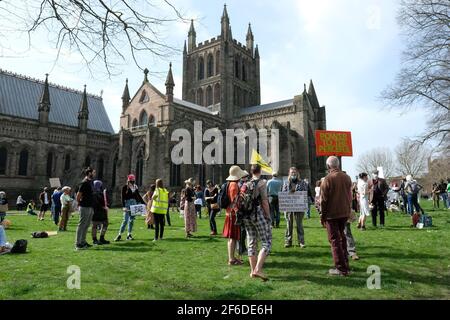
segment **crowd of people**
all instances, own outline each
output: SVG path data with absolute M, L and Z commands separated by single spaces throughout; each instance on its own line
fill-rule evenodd
M 370 178 L 368 173 L 360 173 L 355 183 L 341 168 L 338 157 L 329 157 L 327 161 L 328 175 L 315 183 L 314 195 L 307 179 L 302 179 L 298 168 L 292 167 L 284 182 L 275 171 L 267 182 L 264 178 L 260 165 L 252 165 L 249 172 L 233 165 L 225 182 L 221 187 L 209 179 L 203 189 L 193 178 L 186 179 L 178 202 L 176 193 L 167 190 L 162 179 L 157 179 L 142 197 L 134 174 L 129 174 L 121 193 L 123 217 L 114 242 L 122 241 L 122 236 L 126 230 L 126 240 L 133 241 L 133 228 L 136 217 L 133 213 L 132 206 L 146 206 L 145 224 L 154 231 L 153 242 L 163 240 L 166 222 L 170 227 L 170 209 L 179 211 L 184 220 L 185 238 L 192 238 L 197 231 L 197 219 L 202 219 L 202 211 L 205 207 L 212 237 L 219 234 L 216 218 L 222 209 L 226 212 L 222 236 L 227 239 L 228 266 L 239 266 L 244 264 L 243 256 L 248 256 L 251 278 L 268 279 L 263 270 L 265 261 L 272 248 L 272 229 L 280 227 L 279 193 L 303 192 L 307 195 L 308 209 L 303 212 L 285 212 L 286 229 L 284 239 L 285 248 L 291 248 L 294 244 L 303 249 L 306 245 L 303 223 L 305 217 L 310 218 L 310 208 L 313 203 L 320 215 L 320 221 L 327 232 L 335 267 L 329 270 L 329 274 L 346 276 L 350 274 L 349 260 L 359 260 L 351 227 L 352 222 L 358 221 L 357 229 L 366 231 L 366 220 L 370 215 L 373 227 L 385 227 L 385 214 L 388 207 L 388 192 L 396 192 L 405 212 L 413 216 L 423 211 L 419 203 L 419 194 L 422 187 L 411 175 L 406 176 L 401 183 L 390 188 L 386 180 L 380 177 L 378 171 L 374 171 Z M 56 188 L 51 195 L 49 188 L 44 188 L 39 197 L 40 207 L 37 215 L 35 202 L 31 201 L 27 204 L 21 195 L 15 204 L 22 210 L 25 206 L 28 214 L 37 216 L 38 221 L 43 221 L 48 210 L 52 212 L 52 220 L 61 232 L 66 231 L 69 218 L 77 210 L 79 214 L 75 243 L 75 250 L 84 250 L 92 246 L 86 239 L 91 227 L 92 245 L 107 245 L 111 243 L 106 238 L 109 222 L 108 214 L 110 205 L 106 189 L 101 180 L 95 180 L 95 170 L 87 167 L 84 178 L 74 191 L 68 186 Z M 445 208 L 449 208 L 450 180 L 447 185 L 442 181 L 433 185 L 432 193 L 434 206 L 439 209 L 439 197 L 443 200 Z M 8 208 L 5 192 L 0 192 L 0 253 L 8 253 L 6 234 L 2 225 Z M 294 223 L 296 234 L 294 238 Z

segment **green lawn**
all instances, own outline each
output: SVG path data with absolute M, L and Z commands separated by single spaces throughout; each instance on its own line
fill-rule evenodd
M 134 241 L 125 241 L 78 252 L 74 251 L 74 235 L 77 217 L 71 219 L 68 232 L 46 239 L 30 239 L 30 231 L 56 230 L 48 218 L 43 222 L 38 222 L 34 217 L 12 214 L 7 217 L 14 225 L 6 232 L 10 241 L 22 238 L 29 240 L 28 254 L 0 256 L 0 299 L 411 299 L 450 299 L 450 211 L 431 211 L 428 201 L 425 206 L 433 217 L 435 226 L 430 229 L 410 229 L 410 219 L 402 214 L 388 213 L 386 229 L 373 229 L 363 232 L 353 228 L 361 261 L 351 262 L 352 276 L 345 278 L 328 277 L 327 272 L 332 263 L 330 251 L 325 232 L 321 227 L 316 213 L 305 224 L 307 248 L 284 248 L 283 228 L 274 230 L 273 252 L 267 261 L 266 272 L 271 280 L 265 283 L 249 278 L 249 265 L 231 267 L 227 266 L 226 241 L 219 237 L 210 237 L 207 219 L 199 220 L 199 231 L 193 239 L 184 239 L 183 220 L 176 214 L 172 214 L 172 227 L 167 227 L 164 241 L 152 243 L 153 232 L 145 228 L 143 218 L 139 218 L 135 224 Z M 381 290 L 370 290 L 366 288 L 367 267 L 374 264 L 381 268 Z M 81 290 L 71 290 L 66 287 L 67 269 L 71 264 L 81 267 Z M 120 211 L 114 210 L 111 216 L 110 230 L 107 238 L 111 240 L 115 236 L 121 220 Z M 218 218 L 219 229 L 223 227 L 223 215 Z

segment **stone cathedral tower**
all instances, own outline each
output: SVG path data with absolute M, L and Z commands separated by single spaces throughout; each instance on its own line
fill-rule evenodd
M 233 118 L 241 108 L 259 105 L 261 101 L 260 86 L 260 62 L 258 46 L 254 47 L 254 37 L 249 23 L 245 46 L 233 38 L 229 16 L 225 5 L 221 21 L 221 33 L 218 37 L 196 44 L 196 33 L 193 20 L 188 34 L 188 42 L 184 45 L 183 60 L 183 80 L 182 99 L 206 107 L 212 111 L 219 111 L 222 118 L 229 119 Z

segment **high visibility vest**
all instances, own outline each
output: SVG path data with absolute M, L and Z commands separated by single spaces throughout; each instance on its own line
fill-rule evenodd
M 162 188 L 157 188 L 155 191 L 156 198 L 153 199 L 151 208 L 151 212 L 153 213 L 162 214 L 166 214 L 169 206 L 169 202 L 168 200 L 169 196 L 169 192 L 166 189 Z

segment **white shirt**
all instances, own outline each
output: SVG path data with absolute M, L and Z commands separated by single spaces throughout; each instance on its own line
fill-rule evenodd
M 363 197 L 368 195 L 368 183 L 361 179 L 358 179 L 357 189 L 358 193 L 361 197 Z
M 44 204 L 49 204 L 48 194 L 46 192 L 44 195 Z

